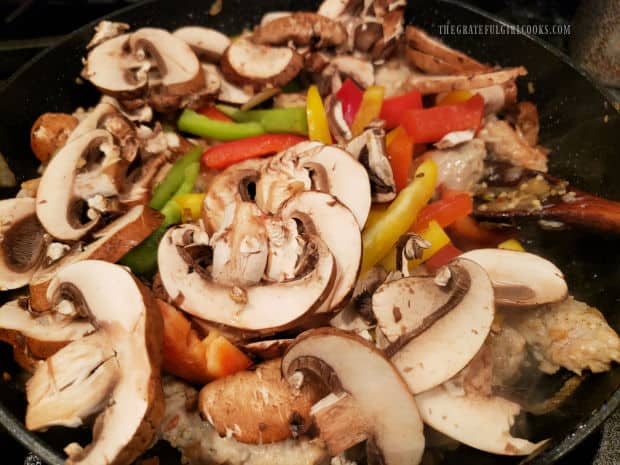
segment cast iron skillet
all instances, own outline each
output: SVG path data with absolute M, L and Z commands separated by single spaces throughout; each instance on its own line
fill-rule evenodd
M 543 144 L 552 149 L 550 172 L 568 179 L 582 189 L 620 201 L 620 175 L 617 171 L 617 144 L 620 131 L 620 118 L 604 91 L 560 53 L 531 37 L 507 34 L 486 36 L 455 35 L 442 37 L 450 44 L 471 54 L 482 61 L 504 65 L 526 65 L 530 75 L 519 83 L 521 99 L 528 97 L 528 80 L 541 115 L 541 136 Z M 71 112 L 78 106 L 86 107 L 95 103 L 99 95 L 90 86 L 76 84 L 87 42 L 92 34 L 92 24 L 77 31 L 59 45 L 37 57 L 9 81 L 0 92 L 0 148 L 20 180 L 35 177 L 37 164 L 29 149 L 29 128 L 38 115 L 47 111 Z M 473 465 L 526 463 L 540 465 L 552 463 L 569 451 L 602 423 L 620 403 L 620 365 L 605 374 L 588 377 L 575 395 L 553 414 L 535 418 L 526 416 L 520 423 L 520 431 L 535 441 L 551 435 L 553 439 L 543 451 L 525 459 L 494 456 L 463 447 L 446 457 L 445 464 Z M 523 225 L 527 248 L 551 259 L 565 272 L 571 290 L 576 297 L 600 308 L 615 329 L 620 331 L 620 312 L 616 312 L 620 302 L 620 268 L 617 261 L 620 256 L 620 242 L 617 238 L 584 231 L 545 232 L 532 225 Z M 200 0 L 158 0 L 136 5 L 112 15 L 113 19 L 130 23 L 132 27 L 153 26 L 171 29 L 184 25 L 203 24 L 234 34 L 257 23 L 264 12 L 271 10 L 314 10 L 319 2 L 310 0 L 264 0 L 257 2 L 226 0 L 222 14 L 213 17 L 208 14 L 208 2 Z M 0 348 L 0 371 L 13 374 L 12 381 L 0 381 L 0 422 L 15 438 L 50 464 L 59 465 L 63 462 L 61 449 L 72 440 L 88 440 L 88 432 L 59 429 L 36 435 L 26 431 L 22 423 L 25 407 L 24 395 L 19 386 L 19 372 L 11 360 L 9 348 L 3 344 Z M 449 24 L 484 25 L 505 23 L 475 9 L 453 1 L 411 0 L 407 10 L 407 21 L 421 26 L 434 35 L 440 35 L 439 25 Z M 556 378 L 533 381 L 523 387 L 525 396 L 534 398 L 539 390 L 552 390 L 560 380 Z M 160 455 L 162 465 L 180 464 L 177 453 L 161 445 L 154 451 Z M 0 191 L 1 196 L 11 196 L 14 192 Z

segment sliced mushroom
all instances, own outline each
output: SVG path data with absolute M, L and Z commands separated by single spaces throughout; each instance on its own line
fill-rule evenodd
M 38 405 L 37 401 L 44 392 L 60 390 L 57 395 L 43 397 L 51 408 L 67 404 L 67 414 L 71 420 L 63 424 L 77 425 L 86 412 L 92 412 L 94 403 L 105 407 L 95 421 L 93 441 L 84 448 L 73 442 L 65 448 L 68 456 L 67 464 L 75 465 L 82 464 L 104 465 L 109 463 L 128 464 L 138 457 L 154 440 L 164 412 L 163 395 L 160 376 L 162 336 L 162 321 L 150 292 L 123 267 L 100 261 L 88 260 L 73 264 L 60 271 L 50 285 L 47 296 L 55 305 L 65 300 L 72 302 L 88 317 L 97 329 L 91 339 L 104 339 L 107 346 L 100 351 L 90 350 L 82 339 L 68 345 L 53 356 L 50 365 L 44 363 L 39 366 L 30 385 L 28 418 L 32 427 L 44 425 L 44 421 L 36 422 L 32 418 Z M 99 391 L 84 408 L 78 406 L 78 399 L 88 396 L 93 385 Z M 102 371 L 108 359 L 116 374 L 114 381 Z M 54 378 L 67 380 L 60 385 L 54 384 Z M 105 393 L 103 387 L 106 383 L 109 387 Z M 67 397 L 73 397 L 70 405 Z M 79 413 L 80 419 L 74 418 Z
M 326 443 L 334 456 L 348 437 L 354 437 L 357 441 L 367 438 L 368 462 L 372 464 L 381 463 L 386 465 L 417 464 L 421 461 L 424 445 L 423 429 L 415 401 L 405 382 L 382 352 L 375 348 L 373 344 L 347 332 L 331 328 L 323 328 L 308 331 L 298 337 L 282 359 L 282 374 L 293 384 L 300 375 L 295 374 L 301 371 L 305 378 L 310 375 L 318 376 L 339 399 L 335 402 L 323 402 L 312 409 L 318 423 L 319 435 Z M 321 421 L 321 419 L 335 420 L 335 416 L 325 415 L 326 411 L 339 407 L 352 416 L 336 429 L 333 421 Z
M 129 24 L 104 20 L 99 22 L 95 27 L 95 33 L 90 41 L 85 48 L 90 49 L 100 44 L 125 32 L 130 28 Z
M 322 76 L 331 80 L 331 86 L 328 93 L 334 93 L 338 91 L 345 77 L 349 77 L 352 79 L 364 89 L 371 86 L 375 83 L 374 68 L 373 64 L 368 60 L 347 55 L 340 55 L 330 60 L 329 65 L 322 71 Z
M 19 288 L 29 283 L 43 257 L 46 246 L 45 231 L 35 215 L 35 199 L 25 197 L 5 200 L 0 200 L 0 291 Z
M 262 26 L 274 20 L 291 15 L 292 13 L 289 11 L 272 11 L 263 15 L 259 24 L 261 26 Z
M 360 162 L 366 169 L 369 176 L 372 194 L 372 201 L 381 203 L 389 202 L 396 197 L 396 190 L 393 172 L 389 161 L 387 157 L 387 153 L 385 145 L 385 131 L 380 128 L 371 128 L 366 130 L 358 136 L 350 140 L 343 148 Z
M 406 51 L 406 56 L 410 63 L 425 73 L 437 75 L 446 75 L 459 74 L 462 70 L 462 65 L 457 65 L 447 62 L 440 58 L 408 47 Z
M 568 295 L 568 288 L 561 271 L 551 262 L 535 254 L 502 249 L 477 249 L 464 253 L 461 257 L 476 262 L 485 269 L 491 280 L 495 293 L 495 302 L 500 305 L 527 307 L 531 307 L 563 301 Z
M 224 34 L 216 30 L 204 27 L 194 26 L 188 26 L 177 29 L 173 32 L 173 36 L 179 38 L 188 44 L 192 49 L 199 59 L 213 63 L 217 63 L 226 49 L 230 44 L 230 39 Z
M 406 83 L 407 88 L 419 90 L 423 94 L 433 94 L 458 90 L 470 90 L 488 87 L 495 85 L 502 85 L 514 80 L 519 77 L 527 75 L 527 70 L 523 67 L 515 67 L 475 73 L 452 75 L 434 75 L 414 74 L 409 77 Z
M 311 228 L 325 243 L 334 257 L 336 266 L 336 274 L 334 284 L 330 294 L 326 296 L 318 313 L 333 311 L 341 307 L 352 293 L 359 271 L 361 263 L 362 248 L 361 235 L 355 218 L 350 211 L 329 194 L 314 192 L 302 192 L 288 200 L 282 208 L 280 214 L 287 217 L 298 218 L 306 228 Z
M 318 236 L 304 234 L 305 244 L 304 255 L 301 259 L 301 274 L 288 282 L 255 285 L 245 288 L 215 283 L 205 268 L 209 266 L 211 250 L 200 238 L 205 234 L 198 226 L 188 224 L 170 229 L 159 244 L 158 257 L 161 279 L 166 291 L 177 305 L 190 314 L 203 319 L 240 329 L 262 333 L 273 333 L 293 326 L 320 306 L 323 298 L 330 292 L 335 274 L 335 262 L 328 248 Z M 274 312 L 274 307 L 280 311 Z
M 509 432 L 516 416 L 520 411 L 519 405 L 500 397 L 486 397 L 469 394 L 462 396 L 451 393 L 442 385 L 426 392 L 416 395 L 416 401 L 421 415 L 425 423 L 444 434 L 464 444 L 490 453 L 504 455 L 527 455 L 533 452 L 543 445 L 547 441 L 542 441 L 535 444 L 523 439 L 513 437 Z
M 270 339 L 247 343 L 242 346 L 244 350 L 264 360 L 270 360 L 282 357 L 287 349 L 292 343 L 294 339 Z
M 345 28 L 339 22 L 322 15 L 310 12 L 296 12 L 285 16 L 274 19 L 256 28 L 252 36 L 253 40 L 259 44 L 280 45 L 285 45 L 291 42 L 298 46 L 310 45 L 315 48 L 339 46 L 347 40 L 347 34 Z
M 222 74 L 218 66 L 211 64 L 203 64 L 206 76 L 214 81 L 218 81 L 219 90 L 217 95 L 217 99 L 223 102 L 241 105 L 245 104 L 254 96 L 254 92 L 251 86 L 247 86 L 239 87 L 226 80 Z
M 247 39 L 242 38 L 235 41 L 227 48 L 220 61 L 221 70 L 225 78 L 232 83 L 240 86 L 249 85 L 255 90 L 259 90 L 267 86 L 279 87 L 283 86 L 295 77 L 303 67 L 303 58 L 293 49 L 286 47 L 276 47 L 254 44 Z
M 308 381 L 296 388 L 290 386 L 282 376 L 280 368 L 281 360 L 275 359 L 258 365 L 254 371 L 243 371 L 208 384 L 201 390 L 199 398 L 199 408 L 202 415 L 222 436 L 230 432 L 238 442 L 254 444 L 268 444 L 304 434 L 312 424 L 310 408 L 327 393 L 321 383 Z M 232 409 L 228 406 L 242 403 L 243 409 Z
M 78 120 L 71 115 L 63 113 L 44 113 L 36 120 L 31 129 L 30 136 L 30 143 L 32 151 L 41 162 L 46 163 L 58 149 L 65 145 L 70 134 L 78 124 Z
M 493 288 L 490 279 L 482 267 L 470 260 L 456 259 L 450 266 L 450 271 L 469 276 L 469 287 L 458 303 L 442 317 L 421 333 L 414 328 L 413 338 L 402 336 L 399 343 L 388 350 L 391 354 L 395 348 L 399 350 L 391 356 L 391 360 L 407 382 L 411 390 L 415 394 L 428 390 L 448 380 L 466 366 L 479 350 L 489 333 L 495 312 Z M 410 295 L 413 303 L 416 296 Z M 450 279 L 461 279 L 452 275 Z
M 355 7 L 359 2 L 356 0 L 324 0 L 321 4 L 318 9 L 318 14 L 329 18 L 335 19 L 346 13 L 351 9 Z
M 51 305 L 46 296 L 48 286 L 53 277 L 62 269 L 70 264 L 88 259 L 95 260 L 103 260 L 113 263 L 121 259 L 126 253 L 144 240 L 161 224 L 162 216 L 157 212 L 143 205 L 139 205 L 132 208 L 125 214 L 95 233 L 95 241 L 82 248 L 80 247 L 74 249 L 61 259 L 39 269 L 34 275 L 30 283 L 30 305 L 37 311 L 44 311 L 49 310 Z

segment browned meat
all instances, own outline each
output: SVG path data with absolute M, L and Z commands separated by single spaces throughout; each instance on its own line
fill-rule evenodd
M 527 355 L 526 339 L 516 330 L 508 325 L 502 325 L 501 329 L 497 332 L 491 332 L 488 343 L 492 357 L 493 373 L 492 382 L 493 386 L 504 386 L 508 385 L 516 378 Z
M 475 139 L 468 142 L 464 143 L 452 148 L 427 152 L 427 156 L 429 156 L 436 162 L 438 170 L 438 185 L 443 183 L 446 188 L 473 192 L 475 186 L 478 182 L 483 173 L 484 161 L 486 155 L 485 144 L 481 140 Z

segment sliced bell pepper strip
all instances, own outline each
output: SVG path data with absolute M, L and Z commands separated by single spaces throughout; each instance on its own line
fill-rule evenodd
M 351 131 L 354 137 L 361 134 L 368 125 L 374 120 L 379 118 L 383 102 L 384 92 L 384 86 L 371 86 L 363 93 L 362 101 L 351 126 Z
M 436 105 L 449 105 L 464 102 L 468 100 L 473 96 L 472 92 L 465 90 L 456 90 L 443 95 L 437 98 Z
M 199 109 L 198 113 L 211 119 L 214 120 L 231 123 L 235 121 L 234 120 L 222 112 L 214 106 L 209 106 Z
M 459 194 L 433 202 L 425 206 L 420 213 L 416 222 L 411 230 L 417 232 L 424 230 L 431 220 L 435 220 L 443 228 L 447 227 L 455 221 L 469 215 L 473 210 L 473 203 L 471 195 L 467 193 L 459 193 Z
M 309 140 L 318 141 L 327 144 L 332 144 L 332 138 L 329 129 L 327 117 L 323 103 L 316 84 L 309 87 L 307 94 L 306 109 Z
M 414 143 L 404 129 L 400 126 L 387 135 L 394 133 L 394 136 L 389 138 L 389 144 L 386 136 L 387 150 L 387 156 L 391 166 L 395 182 L 396 191 L 398 192 L 406 187 L 412 162 Z
M 426 229 L 418 233 L 422 238 L 429 242 L 431 246 L 423 251 L 422 257 L 420 259 L 410 260 L 408 263 L 410 269 L 423 263 L 424 263 L 436 254 L 437 252 L 450 243 L 450 239 L 441 226 L 436 221 L 431 220 L 428 224 Z M 392 249 L 382 262 L 384 267 L 389 270 L 395 270 L 396 264 L 396 250 Z
M 437 106 L 425 109 L 416 109 L 407 111 L 401 120 L 401 124 L 412 138 L 418 143 L 436 142 L 450 132 L 471 129 L 477 130 L 480 126 L 484 110 L 484 99 L 477 94 L 465 102 L 449 105 Z
M 454 244 L 459 248 L 466 251 L 478 248 L 495 247 L 499 244 L 511 238 L 514 233 L 499 230 L 495 230 L 483 227 L 471 216 L 468 216 L 457 220 L 448 227 L 448 232 Z
M 303 135 L 308 135 L 308 128 L 306 111 L 306 107 L 282 108 L 277 108 L 265 110 L 257 110 L 243 111 L 237 110 L 230 112 L 229 108 L 235 108 L 226 106 L 217 106 L 218 109 L 223 107 L 227 109 L 226 114 L 232 118 L 235 122 L 256 122 L 260 124 L 267 133 L 289 133 Z
M 455 258 L 462 254 L 462 251 L 460 250 L 451 243 L 449 243 L 444 246 L 425 262 L 425 265 L 429 271 L 433 273 L 443 266 L 450 262 Z
M 223 141 L 228 141 L 242 139 L 266 133 L 261 125 L 255 122 L 239 123 L 230 123 L 212 119 L 197 113 L 186 108 L 181 115 L 177 123 L 179 130 L 195 135 Z
M 194 222 L 200 218 L 202 205 L 205 195 L 205 193 L 188 193 L 186 194 L 181 194 L 174 197 L 174 201 L 178 204 L 185 216 L 185 212 L 188 211 L 189 212 L 189 216 Z
M 341 101 L 342 105 L 343 116 L 348 125 L 351 126 L 362 102 L 363 95 L 363 91 L 356 85 L 352 79 L 346 78 L 341 87 L 336 94 L 336 97 Z
M 300 136 L 288 134 L 265 134 L 262 135 L 216 145 L 205 150 L 202 156 L 202 163 L 209 168 L 222 169 L 244 160 L 272 154 L 279 152 L 307 139 Z
M 381 107 L 380 118 L 385 121 L 385 128 L 390 129 L 394 128 L 399 125 L 404 114 L 408 110 L 422 108 L 422 97 L 420 92 L 415 90 L 405 94 L 385 99 Z
M 498 248 L 503 249 L 517 251 L 525 251 L 525 249 L 521 243 L 518 240 L 514 239 L 510 239 L 501 243 L 497 246 Z
M 385 211 L 383 215 L 363 231 L 362 235 L 363 245 L 363 252 L 362 273 L 368 270 L 388 254 L 402 235 L 407 232 L 415 220 L 419 212 L 432 196 L 435 188 L 437 177 L 437 166 L 433 160 L 426 160 L 417 170 L 412 182 L 398 194 L 396 198 Z
M 153 189 L 153 194 L 148 206 L 159 211 L 170 200 L 182 184 L 185 178 L 185 169 L 191 164 L 199 161 L 203 150 L 199 145 L 190 149 L 187 153 L 177 160 L 162 181 Z
M 388 207 L 388 205 L 384 204 L 377 204 L 372 206 L 368 216 L 364 227 L 369 228 L 377 222 L 384 214 Z
M 209 335 L 203 342 L 206 346 L 206 365 L 207 373 L 213 378 L 218 379 L 246 369 L 252 365 L 252 361 L 224 336 L 220 335 L 215 331 L 211 331 Z

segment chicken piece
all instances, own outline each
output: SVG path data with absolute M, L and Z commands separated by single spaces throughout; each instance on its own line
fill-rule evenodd
M 533 147 L 529 145 L 527 139 L 515 130 L 508 122 L 494 118 L 490 118 L 480 131 L 478 137 L 483 140 L 489 153 L 490 158 L 501 161 L 505 161 L 518 166 L 522 166 L 526 168 L 546 172 L 547 170 L 547 160 L 548 150 L 540 146 Z
M 288 465 L 292 464 L 311 465 L 323 463 L 327 456 L 327 452 L 322 442 L 318 440 L 298 439 L 291 439 L 270 444 L 259 445 L 243 444 L 232 438 L 232 431 L 225 437 L 220 437 L 217 431 L 201 418 L 197 410 L 198 393 L 194 388 L 171 377 L 167 377 L 163 379 L 166 409 L 160 429 L 160 437 L 181 451 L 183 455 L 183 463 L 189 465 Z M 239 408 L 244 408 L 240 403 Z
M 385 98 L 387 98 L 402 94 L 413 89 L 407 84 L 414 73 L 405 61 L 400 59 L 392 59 L 377 67 L 375 71 L 375 84 L 384 87 L 385 91 Z
M 527 101 L 517 103 L 516 108 L 516 118 L 515 122 L 516 130 L 531 147 L 535 147 L 538 143 L 539 129 L 540 127 L 538 110 L 534 103 Z
M 502 387 L 510 384 L 517 376 L 527 356 L 526 340 L 517 330 L 508 325 L 503 324 L 498 332 L 491 332 L 487 342 L 489 346 L 492 357 L 493 372 L 492 375 L 492 385 Z
M 552 375 L 562 367 L 580 375 L 582 371 L 588 369 L 595 373 L 607 371 L 613 361 L 620 362 L 620 338 L 608 324 L 602 314 L 596 309 L 569 297 L 563 302 L 537 308 L 533 310 L 514 313 L 510 322 L 523 336 L 527 342 L 533 355 L 539 363 L 539 370 Z
M 470 141 L 449 149 L 435 150 L 426 153 L 426 156 L 430 156 L 437 164 L 438 174 L 437 185 L 443 184 L 445 188 L 473 192 L 475 186 L 483 174 L 484 164 L 484 160 L 486 156 L 485 142 L 475 139 Z

